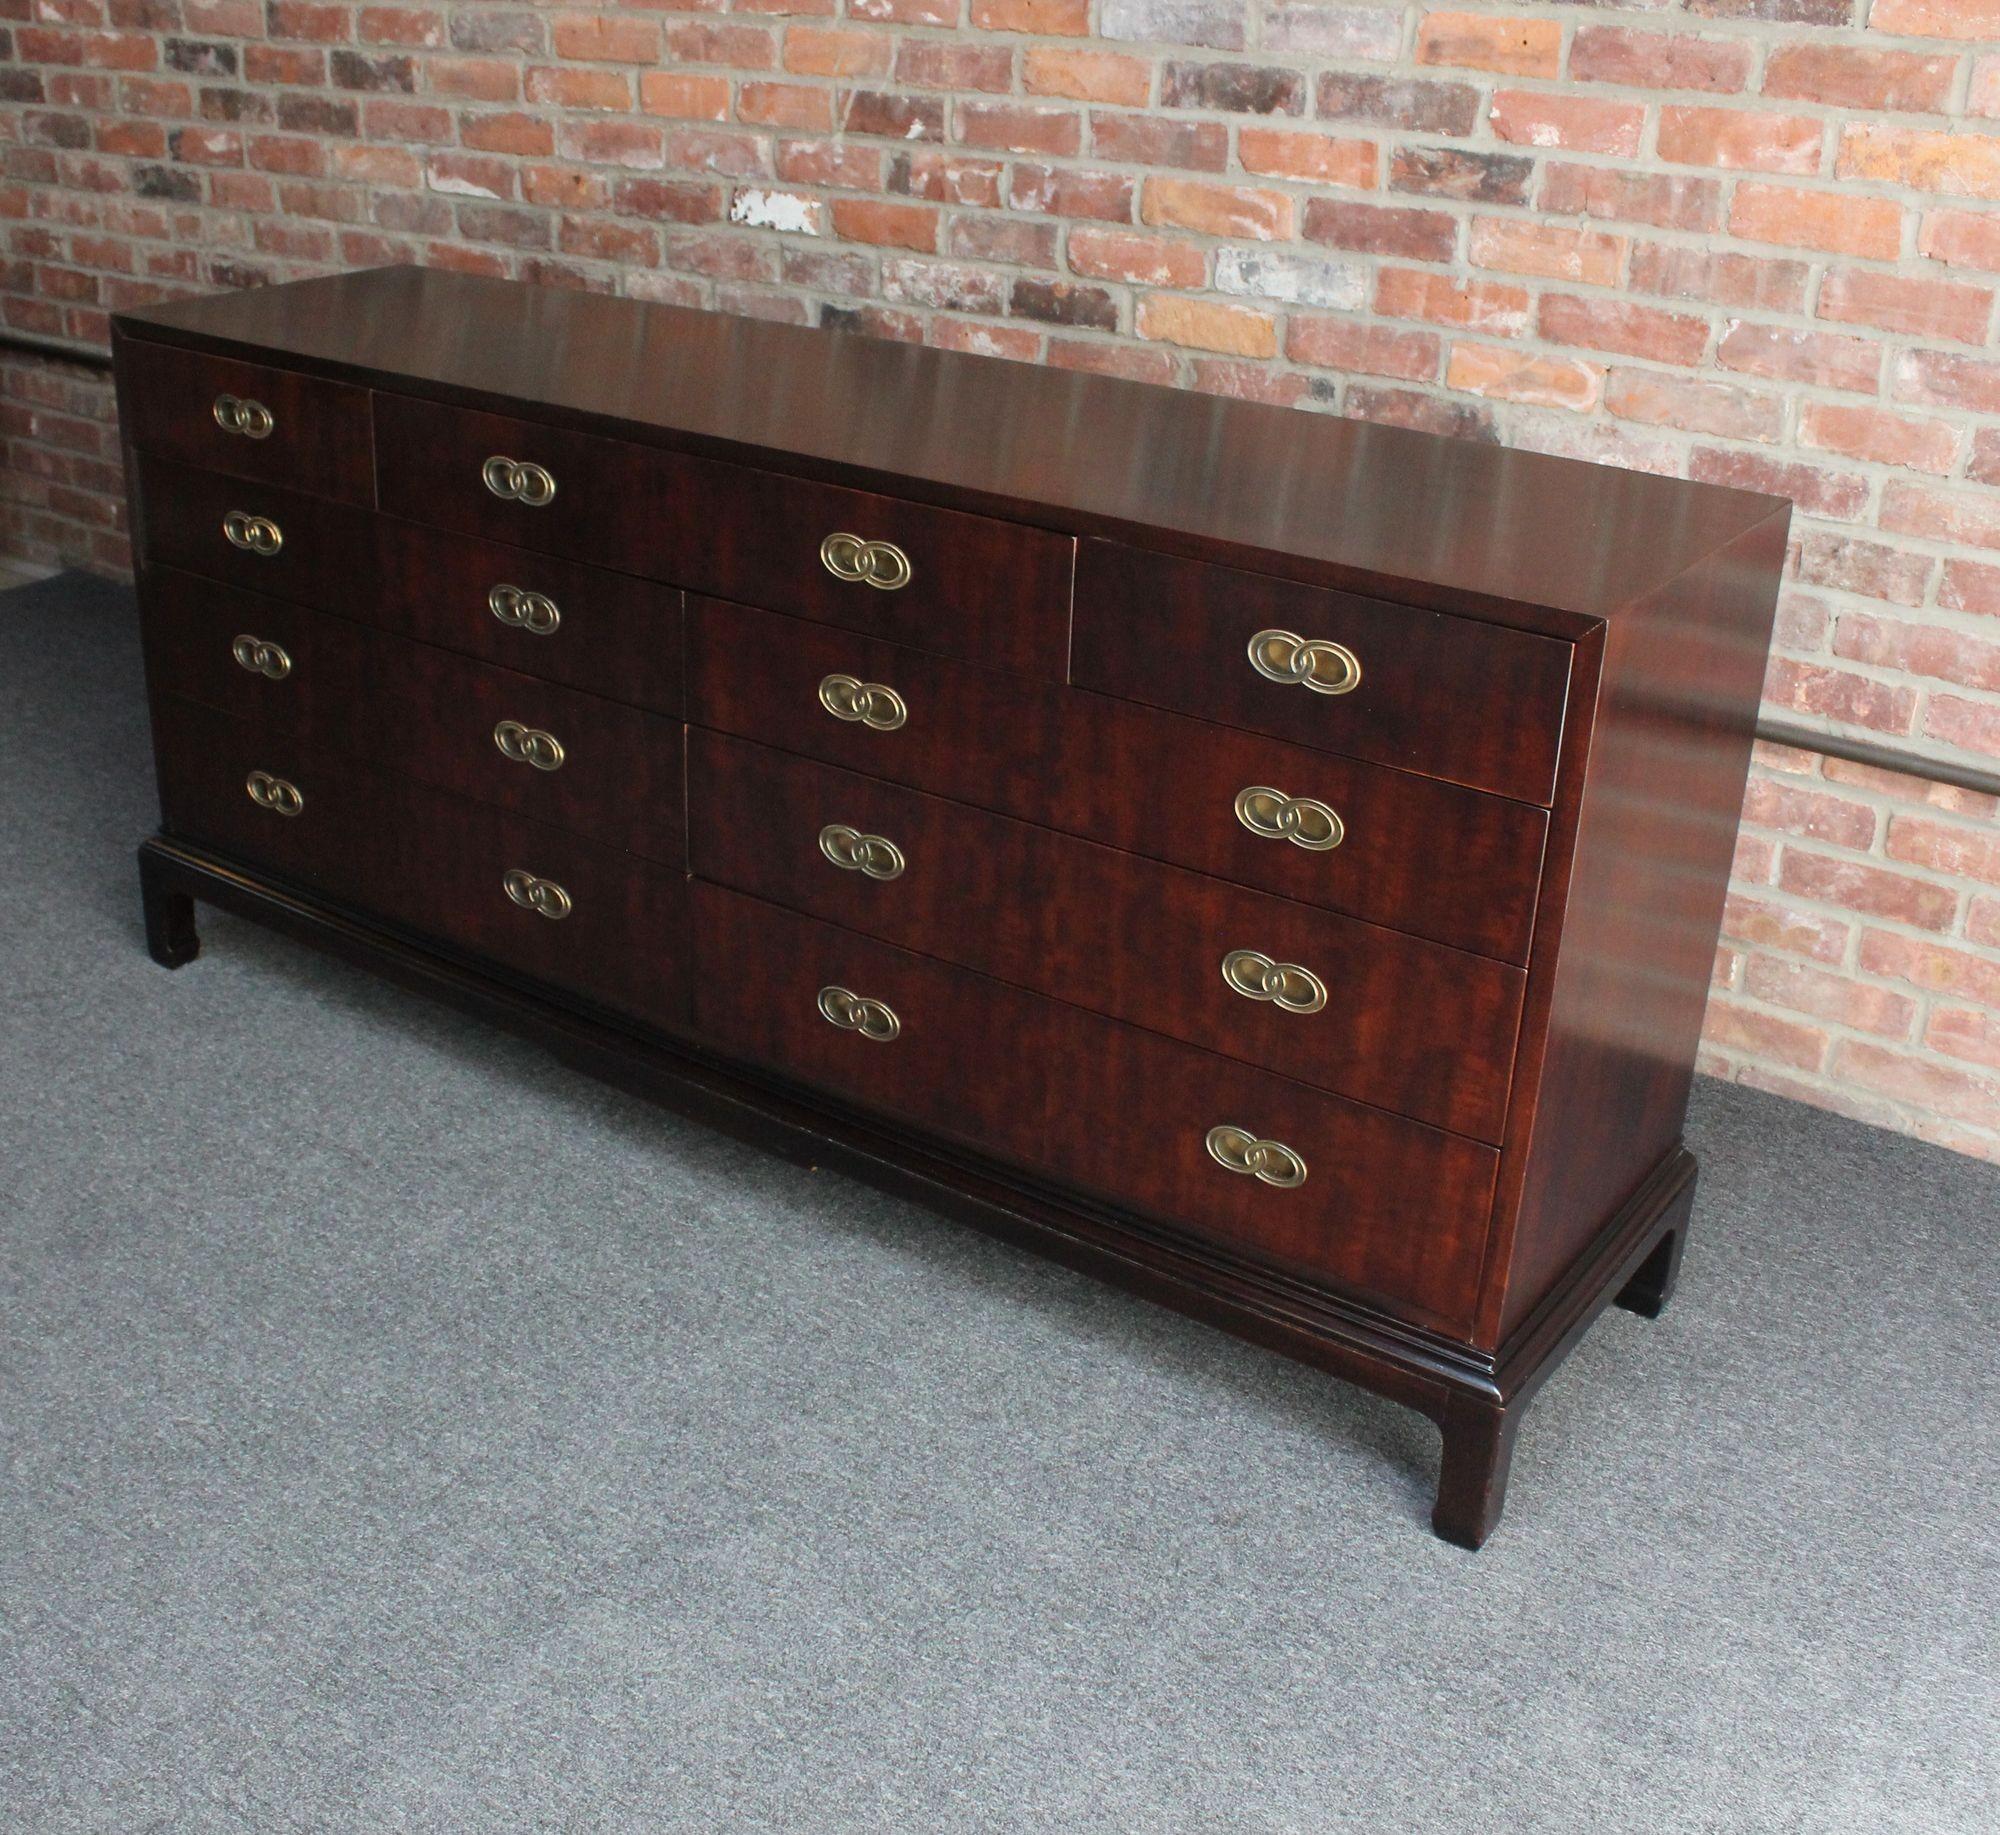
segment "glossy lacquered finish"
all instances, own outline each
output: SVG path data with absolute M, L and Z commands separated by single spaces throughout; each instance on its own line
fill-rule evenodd
M 1434 1527 L 1475 1547 L 1497 1521 L 1522 1408 L 1604 1305 L 1656 1313 L 1673 1286 L 1695 1187 L 1680 1136 L 1787 527 L 1783 505 L 1747 494 L 1048 370 L 443 275 L 391 270 L 152 310 L 115 323 L 165 827 L 140 850 L 149 948 L 168 966 L 194 957 L 193 899 L 241 912 L 544 1038 L 568 1061 L 955 1212 L 1424 1411 L 1445 1436 Z M 319 414 L 329 433 L 318 461 L 278 437 Z
M 1094 694 L 1080 693 L 747 607 L 696 598 L 688 602 L 687 655 L 690 720 L 769 745 L 1507 961 L 1526 963 L 1547 822 L 1540 808 Z M 1292 822 L 1298 842 L 1238 815 L 1244 793 L 1262 789 L 1334 812 L 1340 839 L 1327 847 L 1328 824 Z M 856 717 L 826 685 L 844 680 L 888 689 L 900 701 L 904 717 L 888 727 Z
M 520 420 L 383 397 L 377 401 L 384 502 L 423 502 L 425 518 L 452 528 L 798 614 L 915 645 L 1060 679 L 1064 669 L 1074 541 L 1067 536 L 526 423 Z M 907 563 L 905 583 L 888 586 L 834 572 L 821 553 L 830 538 L 843 535 L 893 548 Z M 495 456 L 538 465 L 554 487 L 546 503 L 495 493 L 485 471 Z

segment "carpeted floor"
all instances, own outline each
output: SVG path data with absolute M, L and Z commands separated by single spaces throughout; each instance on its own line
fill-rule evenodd
M 787 1166 L 562 1071 L 532 1049 L 210 912 L 199 962 L 169 975 L 144 956 L 130 850 L 154 819 L 129 595 L 74 576 L 0 596 L 0 1170 L 0 1830 L 584 1830 L 994 1832 L 1498 1831 L 1990 1834 L 1998 1826 L 1995 1535 L 2000 1173 L 1750 1092 L 1703 1085 L 1690 1131 L 1706 1175 L 1681 1295 L 1660 1322 L 1608 1314 L 1528 1414 L 1502 1529 L 1477 1557 L 1428 1535 L 1436 1436 L 1421 1419 L 844 1181 Z

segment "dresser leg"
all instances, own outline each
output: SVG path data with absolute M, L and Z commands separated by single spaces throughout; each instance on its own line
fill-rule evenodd
M 174 969 L 194 960 L 200 949 L 195 923 L 193 898 L 166 885 L 151 858 L 142 850 L 138 861 L 147 945 L 153 962 Z
M 1521 1412 L 1475 1397 L 1455 1396 L 1447 1403 L 1442 1421 L 1443 1451 L 1432 1525 L 1438 1537 L 1465 1548 L 1478 1549 L 1496 1526 L 1502 1511 L 1513 1446 Z
M 1672 1296 L 1678 1279 L 1686 1229 L 1684 1224 L 1665 1234 L 1616 1296 L 1616 1305 L 1649 1318 L 1658 1318 Z

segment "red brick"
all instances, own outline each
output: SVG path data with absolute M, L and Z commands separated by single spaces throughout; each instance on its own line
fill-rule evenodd
M 1607 167 L 1551 162 L 1546 169 L 1540 200 L 1544 214 L 1567 215 L 1580 214 L 1606 220 L 1644 223 L 1663 228 L 1698 231 L 1721 228 L 1723 188 L 1719 180 L 1679 175 L 1624 172 Z
M 1754 772 L 1746 788 L 1742 819 L 1756 826 L 1773 829 L 1797 839 L 1809 839 L 1859 851 L 1869 850 L 1875 840 L 1878 816 L 1871 806 Z
M 1144 338 L 1248 357 L 1272 358 L 1277 350 L 1276 323 L 1271 315 L 1254 309 L 1165 294 L 1148 294 L 1140 300 L 1136 320 L 1137 333 Z
M 1937 603 L 1947 608 L 1988 616 L 2000 616 L 2000 566 L 1956 558 L 1946 561 Z
M 400 7 L 364 6 L 357 17 L 356 35 L 362 42 L 395 45 L 426 49 L 441 47 L 446 42 L 445 21 L 442 11 Z
M 1790 327 L 1733 321 L 1726 326 L 1717 349 L 1717 362 L 1726 369 L 1845 391 L 1873 394 L 1879 384 L 1882 362 L 1882 347 L 1866 340 L 1840 334 L 1814 332 Z
M 1586 412 L 1596 405 L 1603 392 L 1604 372 L 1599 366 L 1559 357 L 1494 346 L 1462 343 L 1452 345 L 1446 376 L 1447 387 L 1491 398 Z
M 1949 352 L 1913 350 L 1899 354 L 1893 375 L 1893 392 L 1897 400 L 1942 406 L 1978 413 L 2000 413 L 2000 364 Z
M 1798 577 L 1804 582 L 1914 607 L 1923 604 L 1934 562 L 1929 556 L 1834 531 L 1807 530 L 1799 546 Z
M 1228 129 L 1220 123 L 1169 120 L 1144 115 L 1091 112 L 1092 151 L 1100 159 L 1151 167 L 1172 167 L 1217 172 L 1224 170 L 1228 159 Z
M 1726 899 L 1722 929 L 1724 935 L 1759 947 L 1776 948 L 1824 962 L 1843 961 L 1854 928 L 1844 920 L 1733 892 Z
M 1470 67 L 1515 75 L 1554 78 L 1559 72 L 1561 52 L 1561 24 L 1558 20 L 1541 18 L 1509 18 L 1433 10 L 1422 15 L 1416 52 L 1419 64 Z
M 1023 61 L 1023 87 L 1027 93 L 1061 96 L 1084 101 L 1142 107 L 1150 95 L 1151 65 L 1145 58 L 1116 53 L 1033 47 L 1025 53 Z
M 1810 269 L 1806 263 L 1794 260 L 1713 252 L 1680 244 L 1648 243 L 1634 247 L 1629 280 L 1635 292 L 1688 298 L 1731 307 L 1795 314 L 1803 312 Z
M 1934 932 L 1947 931 L 1957 907 L 1957 894 L 1944 886 L 1862 862 L 1840 859 L 1787 846 L 1780 861 L 1780 885 L 1785 891 L 1841 907 L 1849 912 L 1876 916 Z
M 1918 247 L 1922 254 L 1953 266 L 1964 266 L 2000 273 L 2000 214 L 1979 214 L 1954 209 L 1924 213 Z
M 2000 1008 L 2000 961 L 1942 943 L 1871 928 L 1863 931 L 1859 955 L 1861 966 L 1872 974 L 1901 980 L 1923 991 Z
M 1918 1009 L 1915 1001 L 1892 990 L 1798 962 L 1760 956 L 1748 959 L 1743 988 L 1752 998 L 1839 1025 L 1896 1039 L 1908 1039 Z
M 1016 161 L 1008 173 L 1007 205 L 1014 210 L 1124 222 L 1131 222 L 1135 199 L 1135 181 L 1128 175 L 1073 168 L 1057 168 Z
M 1782 439 L 1784 430 L 1783 399 L 1724 383 L 1677 376 L 1651 370 L 1615 370 L 1608 381 L 1604 405 L 1613 415 L 1647 424 L 1676 427 L 1690 432 L 1770 443 Z
M 1837 1046 L 1832 1066 L 1833 1073 L 1842 1079 L 1915 1107 L 1988 1125 L 2000 1102 L 2000 1082 L 1860 1040 L 1844 1040 Z
M 1089 31 L 1089 0 L 971 0 L 970 23 L 977 30 L 1016 33 L 1038 37 L 1057 36 L 1086 36 Z
M 1882 683 L 1867 677 L 1783 656 L 1772 657 L 1765 683 L 1765 700 L 1776 707 L 1899 735 L 1909 733 L 1917 698 L 1912 688 Z
M 737 116 L 744 123 L 800 129 L 826 129 L 834 126 L 833 91 L 818 87 L 762 81 L 742 83 L 737 94 Z
M 1953 57 L 1802 41 L 1773 45 L 1761 84 L 1765 95 L 1837 108 L 1887 112 L 1943 112 L 1947 106 L 1957 61 Z
M 1657 140 L 1658 156 L 1666 162 L 1807 175 L 1819 171 L 1825 129 L 1818 118 L 1747 110 L 1669 104 L 1661 109 Z
M 1801 406 L 1800 443 L 1804 446 L 1937 474 L 1949 473 L 1955 461 L 1961 437 L 1958 429 L 1941 422 L 1916 420 L 1876 408 L 1807 401 Z
M 1193 243 L 1111 229 L 1077 228 L 1070 233 L 1068 244 L 1069 263 L 1075 272 L 1092 277 L 1182 289 L 1198 289 L 1206 280 L 1206 258 L 1202 249 Z
M 1875 180 L 1944 195 L 2000 198 L 2000 137 L 1919 129 L 1884 123 L 1850 123 L 1842 128 L 1837 173 L 1840 178 Z
M 1470 258 L 1474 266 L 1603 286 L 1617 285 L 1628 243 L 1624 237 L 1513 218 L 1480 217 L 1471 225 Z
M 1953 493 L 1934 487 L 1892 480 L 1885 485 L 1879 520 L 1883 528 L 1945 542 L 2000 549 L 2000 503 L 1965 493 Z
M 1495 92 L 1490 115 L 1493 131 L 1499 140 L 1545 148 L 1560 148 L 1629 157 L 1636 156 L 1645 119 L 1644 104 L 1616 102 L 1585 96 L 1519 90 Z
M 1582 24 L 1577 29 L 1571 46 L 1569 74 L 1574 81 L 1611 83 L 1634 88 L 1695 90 L 1734 94 L 1745 87 L 1755 54 L 1749 42 L 1631 29 L 1610 25 Z
M 1041 351 L 1044 340 L 1040 332 L 1021 327 L 972 323 L 959 318 L 939 317 L 932 320 L 927 329 L 927 341 L 936 348 L 957 350 L 1018 361 L 1033 361 Z
M 529 157 L 546 156 L 553 152 L 554 138 L 552 125 L 543 118 L 517 113 L 461 116 L 460 138 L 463 145 L 474 149 Z
M 1994 1068 L 2000 1068 L 2000 1016 L 1968 1009 L 1942 1008 L 1934 1011 L 1925 1029 L 1923 1041 L 1927 1047 L 1943 1054 Z M 1987 1116 L 1977 1116 L 1980 1121 L 1989 1121 Z
M 936 248 L 940 212 L 931 205 L 897 203 L 873 199 L 835 199 L 831 206 L 834 233 L 856 241 L 928 251 Z
M 1927 707 L 1924 724 L 1925 736 L 2000 759 L 2000 708 L 1990 703 L 1974 702 L 1943 693 L 1933 693 Z
M 1529 295 L 1526 289 L 1501 283 L 1454 280 L 1440 273 L 1387 266 L 1378 272 L 1374 306 L 1377 316 L 1424 321 L 1504 337 L 1522 336 L 1529 328 Z
M 1215 236 L 1264 240 L 1289 240 L 1294 233 L 1294 201 L 1289 195 L 1265 189 L 1214 184 L 1154 176 L 1146 180 L 1141 200 L 1141 219 L 1148 224 L 1186 229 Z
M 1869 325 L 1926 339 L 1943 339 L 1976 345 L 1985 343 L 1994 297 L 1991 290 L 1958 282 L 1888 275 L 1866 270 L 1839 270 L 1828 276 L 1821 289 L 1819 317 Z
M 1273 371 L 1262 364 L 1218 358 L 1193 358 L 1190 363 L 1189 378 L 1192 387 L 1204 393 L 1294 408 L 1314 398 L 1316 379 L 1302 373 Z
M 558 56 L 582 62 L 652 64 L 659 60 L 661 40 L 659 24 L 648 20 L 614 17 L 601 12 L 557 18 L 553 28 L 553 41 Z
M 883 33 L 839 27 L 795 24 L 786 29 L 783 41 L 783 67 L 791 73 L 829 77 L 886 74 L 891 67 L 893 44 Z
M 620 72 L 571 68 L 537 67 L 527 70 L 523 92 L 528 100 L 567 107 L 623 111 L 631 106 L 631 79 Z
M 1340 319 L 1294 314 L 1289 321 L 1285 347 L 1287 356 L 1294 362 L 1341 371 L 1429 382 L 1437 379 L 1442 351 L 1442 340 L 1430 332 L 1401 332 Z
M 897 49 L 894 66 L 894 81 L 908 86 L 946 91 L 1004 93 L 1012 88 L 1014 59 L 1012 49 L 975 44 L 958 44 L 929 40 L 904 40 Z
M 495 59 L 436 57 L 428 60 L 426 66 L 428 86 L 432 95 L 472 101 L 500 102 L 516 100 L 520 92 L 520 72 L 512 63 Z
M 1890 200 L 1857 196 L 1850 191 L 1811 191 L 1744 180 L 1737 187 L 1729 218 L 1730 233 L 1747 240 L 1823 250 L 1891 261 L 1900 253 L 1902 209 Z
M 1363 252 L 1442 262 L 1452 260 L 1456 244 L 1457 219 L 1440 211 L 1345 203 L 1327 198 L 1308 198 L 1301 233 L 1308 240 Z
M 1309 181 L 1317 185 L 1330 185 L 1358 189 L 1375 188 L 1380 149 L 1375 142 L 1245 125 L 1238 130 L 1238 158 L 1246 172 Z
M 730 86 L 728 78 L 658 71 L 646 73 L 641 79 L 641 107 L 649 113 L 683 119 L 726 121 L 730 116 Z
M 917 148 L 893 156 L 886 189 L 895 194 L 937 203 L 969 205 L 980 208 L 997 208 L 1005 202 L 1004 189 L 1008 173 L 1003 161 L 968 159 L 940 149 Z M 875 188 L 856 182 L 859 171 L 843 161 L 843 170 L 855 176 L 816 182 L 845 182 L 852 188 Z M 820 143 L 831 152 L 838 143 Z
M 775 155 L 776 176 L 788 183 L 873 191 L 883 188 L 883 155 L 879 148 L 836 140 L 825 141 L 788 140 L 780 143 Z
M 2000 38 L 2000 0 L 1875 0 L 1869 19 L 1871 29 L 1885 33 L 1978 41 Z
M 1082 150 L 1082 116 L 1077 110 L 1017 104 L 959 102 L 956 113 L 959 140 L 969 147 L 1071 157 Z
M 1720 995 L 1709 1000 L 1702 1036 L 1710 1042 L 1775 1060 L 1801 1070 L 1816 1071 L 1825 1059 L 1829 1038 L 1822 1029 L 1738 1005 Z
M 1892 818 L 1885 850 L 1887 857 L 1944 874 L 2000 885 L 2000 836 L 1989 828 L 1982 830 L 1945 824 L 1923 817 L 1899 814 Z
M 1708 326 L 1705 320 L 1628 302 L 1546 293 L 1541 302 L 1539 321 L 1540 335 L 1550 342 L 1641 357 L 1684 366 L 1697 365 L 1707 344 Z
M 1052 367 L 1118 376 L 1131 380 L 1161 383 L 1169 382 L 1176 373 L 1176 360 L 1171 353 L 1107 343 L 1051 338 L 1048 343 L 1047 360 Z
M 668 24 L 665 36 L 667 57 L 677 62 L 726 65 L 740 70 L 769 70 L 777 64 L 777 42 L 773 33 L 765 27 L 718 23 L 709 19 Z

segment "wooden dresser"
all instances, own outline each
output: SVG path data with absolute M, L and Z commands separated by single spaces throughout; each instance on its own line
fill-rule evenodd
M 908 346 L 413 269 L 389 269 L 125 314 L 115 332 L 164 822 L 139 855 L 151 952 L 170 967 L 195 956 L 194 900 L 259 919 L 545 1039 L 562 1059 L 819 1162 L 844 1166 L 1425 1411 L 1444 1432 L 1437 1531 L 1475 1547 L 1498 1519 L 1514 1428 L 1534 1388 L 1606 1302 L 1656 1313 L 1671 1288 L 1695 1184 L 1681 1133 L 1789 520 L 1779 500 L 1405 431 Z

